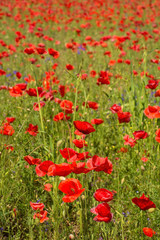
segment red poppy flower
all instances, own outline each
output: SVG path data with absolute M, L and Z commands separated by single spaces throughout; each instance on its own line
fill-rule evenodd
M 64 150 L 60 149 L 60 152 L 63 158 L 67 159 L 68 162 L 72 162 L 76 160 L 77 158 L 77 152 L 71 148 L 66 148 L 62 149 Z
M 143 157 L 140 159 L 144 162 L 147 162 L 148 160 L 148 158 L 144 157 Z
M 137 140 L 140 139 L 144 139 L 148 137 L 149 136 L 147 132 L 140 130 L 139 131 L 135 131 L 133 134 L 135 139 Z
M 7 122 L 8 123 L 3 123 L 1 127 L 0 128 L 0 134 L 5 135 L 12 136 L 14 133 L 15 132 L 12 126 Z
M 35 158 L 34 158 L 31 156 L 28 155 L 24 157 L 24 159 L 27 163 L 28 162 L 29 165 L 37 165 L 41 163 L 41 159 Z
M 36 47 L 37 53 L 41 55 L 47 53 L 45 49 L 46 48 L 40 47 Z
M 61 96 L 64 97 L 66 93 L 65 88 L 65 86 L 64 85 L 60 85 L 58 86 L 59 90 Z
M 156 80 L 152 80 L 151 78 L 148 82 L 148 83 L 145 87 L 146 89 L 150 88 L 148 89 L 153 89 L 157 88 L 157 87 L 159 84 L 160 83 Z
M 23 93 L 20 87 L 16 86 L 12 87 L 9 91 L 10 95 L 13 97 L 19 97 L 23 95 Z
M 98 109 L 98 103 L 90 101 L 85 102 L 87 103 L 83 102 L 83 106 L 84 106 L 86 105 L 87 109 L 88 107 L 93 109 L 96 110 Z
M 91 170 L 87 168 L 86 167 L 86 163 L 84 162 L 80 162 L 78 163 L 74 163 L 72 172 L 76 174 L 79 174 L 84 173 L 85 174 L 89 172 Z
M 101 71 L 99 74 L 99 78 L 97 80 L 97 85 L 106 84 L 106 85 L 110 84 L 110 78 L 111 74 L 107 71 Z
M 47 216 L 48 212 L 46 210 L 44 211 L 44 210 L 37 213 L 34 214 L 33 219 L 37 219 L 36 218 L 40 219 L 40 223 L 44 223 L 43 222 L 48 220 L 49 218 Z
M 51 48 L 49 48 L 48 51 L 51 56 L 54 56 L 52 57 L 56 59 L 60 56 L 59 52 Z
M 16 118 L 12 117 L 7 117 L 6 119 L 8 123 L 10 123 L 14 122 Z
M 82 139 L 85 139 L 86 135 L 76 129 L 74 133 L 74 134 L 82 137 Z
M 156 208 L 156 206 L 149 198 L 149 197 L 147 198 L 144 194 L 144 192 L 140 198 L 136 198 L 138 197 L 132 199 L 132 202 L 137 205 L 140 209 L 145 211 L 146 210 L 150 209 L 151 208 Z
M 44 190 L 50 192 L 52 187 L 53 187 L 52 184 L 48 183 L 44 185 Z
M 93 196 L 94 196 L 95 200 L 101 202 L 108 202 L 112 200 L 113 198 L 113 193 L 108 190 L 104 188 L 99 188 L 101 189 L 97 189 Z
M 87 167 L 91 170 L 98 171 L 96 172 L 103 171 L 108 174 L 111 174 L 113 166 L 112 164 L 107 157 L 105 158 L 100 157 L 96 155 L 95 154 L 92 158 L 88 159 L 87 163 Z
M 64 112 L 65 110 L 65 113 L 69 113 L 68 114 L 73 112 L 72 106 L 73 108 L 73 103 L 71 101 L 67 100 L 63 100 L 62 102 L 61 100 L 60 107 L 61 107 Z
M 101 119 L 92 119 L 91 122 L 91 124 L 99 125 L 103 123 L 105 121 Z
M 36 51 L 32 48 L 27 48 L 23 51 L 26 53 L 29 55 L 30 55 Z
M 19 80 L 22 76 L 23 75 L 19 72 L 16 72 L 16 76 Z
M 125 141 L 126 142 L 123 144 L 127 145 L 131 145 L 129 146 L 134 147 L 136 143 L 136 139 L 130 138 L 129 135 L 126 135 L 123 137 Z
M 7 74 L 6 73 L 4 70 L 0 69 L 0 76 Z
M 5 149 L 12 151 L 14 150 L 14 147 L 10 145 L 5 145 L 7 144 L 4 145 Z
M 160 89 L 158 89 L 155 94 L 155 97 L 160 97 Z
M 95 130 L 91 124 L 85 121 L 75 121 L 73 122 L 75 127 L 75 128 L 84 134 L 88 134 L 95 131 Z
M 40 177 L 42 177 L 46 175 L 47 173 L 48 175 L 49 168 L 52 164 L 53 165 L 55 164 L 51 161 L 45 161 L 36 166 L 35 170 L 37 175 Z
M 143 231 L 145 235 L 149 237 L 153 237 L 153 234 L 154 236 L 156 232 L 151 228 L 146 227 L 142 229 L 144 230 Z
M 160 118 L 160 106 L 149 106 L 144 110 L 144 113 L 148 118 L 152 119 L 156 118 Z
M 75 67 L 70 64 L 67 64 L 66 67 L 67 70 L 73 70 L 74 68 Z
M 61 182 L 58 187 L 59 190 L 66 194 L 62 199 L 64 202 L 72 202 L 78 198 L 82 193 L 85 189 L 83 188 L 82 190 L 82 186 L 78 179 L 70 178 L 71 179 L 67 179 Z
M 54 116 L 53 121 L 56 121 L 57 122 L 61 120 L 69 120 L 70 118 L 71 117 L 66 115 L 62 112 L 58 113 L 58 114 Z
M 25 133 L 27 133 L 27 131 L 30 135 L 35 136 L 38 134 L 38 125 L 29 124 L 29 126 L 26 130 Z
M 77 158 L 80 162 L 80 160 L 85 160 L 91 157 L 92 156 L 88 156 L 89 152 L 85 152 L 81 153 L 77 153 Z
M 33 96 L 37 97 L 37 92 L 38 89 L 38 94 L 40 95 L 42 93 L 43 89 L 42 87 L 38 87 L 36 91 L 36 89 L 34 88 L 30 88 L 27 90 L 26 91 L 29 96 Z
M 63 176 L 63 177 L 67 176 L 71 173 L 73 168 L 72 164 L 64 163 L 60 163 L 62 164 L 56 164 L 49 166 L 47 175 L 50 176 Z
M 118 112 L 117 115 L 118 115 L 118 119 L 119 123 L 123 123 L 126 122 L 126 123 L 130 122 L 130 117 L 133 116 L 129 113 L 131 112 Z
M 85 147 L 83 146 L 88 146 L 85 142 L 85 140 L 79 139 L 81 140 L 75 139 L 72 141 L 74 143 L 76 147 L 81 148 Z
M 159 128 L 156 132 L 156 135 L 155 140 L 160 143 L 160 130 Z
M 30 207 L 31 205 L 32 209 L 36 211 L 37 210 L 42 211 L 44 208 L 45 207 L 43 203 L 36 203 L 30 202 Z
M 112 219 L 113 215 L 110 211 L 110 206 L 106 203 L 103 203 L 99 204 L 99 205 L 95 207 L 90 210 L 92 212 L 90 213 L 96 214 L 96 215 L 93 220 L 98 222 L 102 222 L 102 221 L 106 222 L 110 222 Z
M 18 87 L 23 91 L 26 89 L 27 85 L 26 83 L 19 83 L 14 86 Z
M 39 103 L 34 103 L 33 106 L 34 111 L 39 111 Z M 45 102 L 41 101 L 40 102 L 40 108 L 41 108 L 45 106 Z
M 122 110 L 121 106 L 120 106 L 116 104 L 115 104 L 109 109 L 113 112 L 111 113 L 115 113 L 122 112 Z
M 91 72 L 90 70 L 90 76 L 94 78 L 96 75 L 97 74 L 96 71 L 92 70 Z

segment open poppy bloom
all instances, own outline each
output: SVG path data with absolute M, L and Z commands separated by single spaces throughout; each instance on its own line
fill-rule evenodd
M 127 145 L 131 145 L 129 146 L 134 147 L 136 143 L 136 139 L 130 138 L 129 135 L 126 135 L 122 138 L 125 140 L 124 144 Z
M 60 106 L 64 112 L 69 114 L 73 112 L 72 106 L 73 108 L 73 103 L 71 101 L 67 100 L 63 100 L 62 102 L 61 100 Z
M 129 113 L 131 112 L 118 112 L 117 115 L 118 115 L 118 119 L 119 123 L 123 123 L 126 122 L 126 123 L 130 122 L 130 117 L 133 116 Z
M 64 163 L 60 163 L 62 164 L 54 164 L 49 166 L 47 174 L 49 176 L 63 176 L 63 177 L 67 176 L 71 173 L 73 168 L 72 164 Z
M 31 156 L 28 155 L 24 157 L 24 159 L 27 163 L 28 162 L 29 165 L 37 165 L 41 163 L 41 159 L 35 158 L 34 158 Z
M 51 161 L 45 161 L 36 166 L 35 170 L 37 175 L 40 177 L 42 177 L 46 175 L 47 174 L 48 174 L 49 167 L 52 165 L 53 165 L 55 164 Z
M 82 190 L 82 186 L 79 180 L 78 179 L 70 178 L 71 179 L 67 179 L 61 182 L 58 187 L 59 190 L 66 194 L 62 199 L 64 202 L 72 202 L 76 200 L 82 193 L 85 189 L 83 188 Z
M 109 109 L 113 112 L 111 113 L 115 113 L 122 112 L 122 110 L 121 106 L 120 106 L 116 104 L 115 104 Z
M 30 202 L 30 207 L 31 205 L 32 209 L 36 211 L 37 210 L 42 211 L 44 208 L 45 207 L 43 203 L 36 203 Z
M 50 191 L 51 191 L 52 186 L 53 188 L 52 184 L 48 183 L 44 185 L 44 190 L 49 192 Z
M 65 115 L 63 112 L 62 112 L 58 113 L 58 114 L 54 116 L 53 121 L 57 121 L 56 122 L 63 120 L 67 120 L 70 119 L 70 116 Z
M 106 156 L 106 158 L 100 157 L 96 155 L 95 154 L 92 158 L 88 159 L 87 163 L 87 167 L 91 170 L 89 171 L 93 170 L 99 172 L 99 171 L 103 171 L 108 174 L 111 174 L 113 167 L 112 163 L 110 161 Z
M 12 126 L 7 122 L 8 123 L 3 123 L 1 127 L 0 125 L 0 134 L 5 135 L 12 136 L 14 133 L 15 132 Z
M 147 138 L 149 136 L 147 132 L 140 130 L 138 131 L 136 131 L 133 133 L 134 137 L 136 140 L 143 139 Z
M 145 235 L 149 237 L 153 237 L 153 234 L 154 236 L 156 232 L 151 228 L 146 227 L 142 229 L 144 230 L 143 231 Z
M 37 125 L 29 124 L 29 126 L 26 130 L 25 133 L 27 133 L 27 131 L 30 135 L 35 136 L 38 134 L 38 126 Z
M 157 88 L 157 87 L 159 83 L 157 80 L 153 80 L 151 78 L 148 82 L 148 83 L 145 87 L 146 89 L 150 88 L 148 89 L 153 89 Z
M 95 207 L 90 210 L 92 212 L 90 213 L 96 214 L 96 215 L 93 220 L 98 222 L 102 222 L 102 221 L 106 222 L 110 222 L 112 219 L 113 215 L 110 211 L 110 206 L 106 203 L 103 203 L 99 204 L 99 205 Z
M 95 110 L 99 109 L 98 108 L 98 103 L 90 101 L 85 102 L 87 103 L 83 102 L 83 106 L 85 106 L 85 104 L 87 108 L 91 108 Z
M 160 130 L 159 128 L 156 132 L 156 135 L 155 140 L 160 143 Z
M 144 210 L 144 211 L 149 209 L 152 208 L 156 208 L 156 205 L 148 198 L 144 195 L 144 192 L 140 198 L 136 198 L 138 197 L 132 199 L 132 202 L 136 205 L 142 210 Z
M 48 220 L 49 218 L 47 216 L 48 212 L 45 210 L 43 210 L 34 214 L 33 219 L 37 219 L 36 218 L 40 219 L 40 223 L 44 223 L 43 222 Z
M 45 102 L 41 101 L 40 104 L 36 102 L 33 104 L 33 107 L 34 111 L 39 111 L 39 105 L 41 109 L 44 105 L 45 107 Z
M 75 128 L 84 134 L 88 134 L 95 131 L 94 127 L 89 123 L 85 121 L 75 121 L 73 122 L 75 127 Z
M 160 118 L 160 106 L 148 106 L 144 111 L 144 113 L 149 119 Z
M 48 51 L 51 56 L 54 56 L 52 57 L 56 59 L 60 56 L 59 52 L 51 48 L 49 48 Z
M 65 148 L 63 149 L 64 150 L 60 149 L 60 152 L 63 158 L 67 159 L 68 162 L 72 162 L 77 160 L 77 152 L 71 148 Z
M 7 117 L 6 119 L 8 123 L 11 123 L 15 121 L 15 118 L 13 117 Z
M 92 119 L 91 122 L 91 124 L 99 125 L 103 123 L 105 121 L 101 119 Z
M 108 190 L 104 188 L 99 188 L 101 189 L 97 189 L 93 196 L 94 196 L 95 200 L 101 202 L 108 202 L 112 200 L 113 198 L 113 193 Z
M 77 163 L 76 162 L 73 164 L 73 168 L 72 172 L 76 174 L 79 174 L 84 173 L 85 174 L 89 172 L 91 170 L 87 168 L 86 167 L 86 163 L 85 162 L 81 162 Z
M 108 71 L 101 71 L 99 74 L 99 78 L 97 80 L 97 85 L 106 84 L 106 85 L 110 84 L 110 75 Z
M 73 70 L 74 68 L 75 67 L 70 64 L 67 64 L 66 67 L 67 70 Z
M 19 97 L 23 95 L 23 93 L 20 87 L 16 86 L 12 87 L 9 91 L 10 95 L 13 97 Z
M 84 146 L 88 146 L 85 142 L 85 140 L 79 139 L 81 140 L 75 139 L 71 142 L 73 142 L 77 148 L 83 148 Z

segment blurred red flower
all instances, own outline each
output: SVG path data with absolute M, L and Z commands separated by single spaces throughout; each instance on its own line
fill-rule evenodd
M 148 118 L 152 119 L 156 118 L 160 118 L 160 106 L 149 106 L 144 110 L 144 113 Z
M 38 134 L 38 125 L 29 124 L 29 126 L 26 130 L 25 133 L 27 133 L 27 131 L 30 135 L 35 136 Z
M 48 160 L 49 161 L 45 161 L 36 166 L 35 170 L 37 175 L 40 177 L 42 177 L 46 175 L 47 173 L 48 175 L 49 168 L 51 165 L 55 165 L 54 164 L 52 161 Z
M 148 133 L 142 130 L 138 130 L 140 131 L 136 131 L 133 133 L 134 137 L 136 140 L 143 139 L 147 138 L 149 136 Z
M 76 147 L 81 148 L 85 147 L 83 146 L 88 146 L 85 142 L 85 140 L 79 139 L 81 140 L 75 139 L 72 141 L 74 143 Z
M 130 117 L 133 116 L 129 113 L 131 112 L 118 112 L 117 115 L 118 115 L 118 119 L 119 123 L 123 123 L 126 122 L 126 123 L 130 122 Z
M 144 230 L 143 231 L 145 235 L 149 237 L 153 237 L 153 234 L 154 236 L 156 232 L 151 228 L 146 227 L 142 229 Z
M 113 112 L 111 113 L 115 113 L 122 112 L 122 110 L 121 106 L 120 106 L 116 104 L 115 104 L 109 109 Z
M 12 126 L 7 122 L 8 123 L 2 123 L 2 126 L 0 126 L 0 134 L 5 135 L 12 136 L 14 133 L 15 132 Z
M 142 210 L 144 210 L 144 211 L 149 209 L 152 208 L 156 208 L 156 206 L 149 198 L 149 197 L 147 198 L 144 194 L 144 192 L 140 198 L 136 198 L 138 197 L 132 199 L 132 202 L 136 205 Z
M 85 190 L 84 187 L 82 190 L 82 186 L 79 180 L 78 179 L 70 178 L 71 179 L 67 179 L 61 182 L 58 187 L 59 190 L 66 194 L 62 199 L 64 202 L 72 202 L 76 200 Z
M 96 215 L 93 220 L 98 222 L 102 222 L 102 221 L 106 222 L 110 222 L 112 219 L 113 215 L 110 211 L 110 206 L 106 203 L 103 203 L 99 204 L 99 205 L 95 207 L 90 210 L 92 212 L 90 213 L 96 214 Z
M 112 200 L 113 198 L 113 193 L 108 190 L 104 188 L 99 188 L 101 189 L 97 189 L 93 196 L 94 196 L 95 200 L 101 202 L 108 202 Z
M 95 131 L 94 127 L 89 123 L 85 121 L 75 121 L 73 122 L 75 127 L 75 128 L 84 134 L 88 134 Z

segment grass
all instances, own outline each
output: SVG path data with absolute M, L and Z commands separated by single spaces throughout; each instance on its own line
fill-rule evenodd
M 155 90 L 145 88 L 151 78 L 145 75 L 153 75 L 155 79 L 159 79 L 159 64 L 152 63 L 151 59 L 159 59 L 159 36 L 155 33 L 159 23 L 159 5 L 157 1 L 153 1 L 150 6 L 147 0 L 142 3 L 134 0 L 130 3 L 119 1 L 110 1 L 106 3 L 102 1 L 89 1 L 87 7 L 83 0 L 81 6 L 79 2 L 72 2 L 70 8 L 63 2 L 47 1 L 29 1 L 24 5 L 23 1 L 16 2 L 12 11 L 9 3 L 1 3 L 1 24 L 0 28 L 1 38 L 6 45 L 1 42 L 0 49 L 0 56 L 6 52 L 10 53 L 8 57 L 0 57 L 1 67 L 7 74 L 0 76 L 1 84 L 11 88 L 19 83 L 26 83 L 25 79 L 29 74 L 35 80 L 27 83 L 27 89 L 41 87 L 48 92 L 51 89 L 58 92 L 53 97 L 72 101 L 74 108 L 78 105 L 79 109 L 70 114 L 70 120 L 54 122 L 53 117 L 62 111 L 59 105 L 54 101 L 47 100 L 44 107 L 37 111 L 33 111 L 33 102 L 40 104 L 41 97 L 30 97 L 27 93 L 20 97 L 12 97 L 7 90 L 0 90 L 0 127 L 6 117 L 16 117 L 15 121 L 11 124 L 16 132 L 12 136 L 0 135 L 0 194 L 1 198 L 0 207 L 0 239 L 50 239 L 59 240 L 71 239 L 71 233 L 76 239 L 91 240 L 109 239 L 126 240 L 148 239 L 141 230 L 145 227 L 151 227 L 156 233 L 153 239 L 159 239 L 160 233 L 160 202 L 159 198 L 160 186 L 160 159 L 159 144 L 155 139 L 155 133 L 160 125 L 160 119 L 148 119 L 144 114 L 144 109 L 150 106 L 159 105 L 159 98 L 154 97 Z M 113 172 L 109 174 L 92 171 L 86 174 L 77 175 L 72 173 L 65 178 L 75 178 L 79 180 L 85 190 L 79 198 L 72 203 L 64 203 L 61 198 L 65 195 L 57 188 L 63 177 L 58 176 L 52 177 L 46 176 L 39 178 L 35 171 L 35 166 L 28 166 L 23 157 L 29 155 L 44 161 L 50 160 L 57 164 L 67 162 L 61 155 L 59 149 L 72 148 L 78 152 L 89 151 L 89 156 L 107 157 L 113 163 Z M 89 210 L 98 204 L 93 195 L 98 188 L 105 188 L 116 193 L 110 205 L 113 218 L 109 223 L 93 221 L 94 215 Z M 72 140 L 76 138 L 73 120 L 90 121 L 95 118 L 100 118 L 104 120 L 103 124 L 95 127 L 96 131 L 88 135 L 85 140 L 89 146 L 80 150 L 73 145 Z M 30 55 L 24 54 L 24 50 L 30 43 L 37 47 L 38 43 L 44 43 L 47 52 L 49 47 L 59 51 L 60 57 L 56 59 L 48 54 L 40 55 L 36 53 Z M 142 212 L 137 206 L 132 203 L 132 198 L 142 196 L 143 192 L 147 196 L 156 204 L 156 208 L 153 212 L 148 210 Z M 30 201 L 35 202 L 39 201 L 44 203 L 49 219 L 43 223 L 33 217 L 35 212 L 30 206 Z M 133 148 L 124 145 L 123 137 L 127 134 L 133 138 L 133 132 L 139 130 L 144 130 L 150 135 L 147 139 L 139 140 Z M 109 110 L 114 103 L 120 104 L 124 111 L 132 114 L 130 123 L 119 123 L 116 115 Z M 108 70 L 112 75 L 109 85 L 97 86 L 98 72 Z M 25 132 L 30 123 L 38 126 L 38 136 L 32 136 Z M 83 106 L 83 102 L 94 101 L 100 105 L 97 111 Z M 72 41 L 80 45 L 74 50 L 68 49 L 64 46 Z M 68 90 L 63 98 L 59 92 L 59 85 L 64 85 Z M 53 187 L 51 192 L 44 191 L 45 183 L 51 183 Z M 111 36 L 110 40 L 102 42 L 107 43 L 107 47 L 103 47 L 101 38 L 105 36 Z M 66 71 L 66 63 L 75 66 L 73 71 Z M 14 146 L 14 151 L 5 149 L 4 144 Z M 39 37 L 41 32 L 54 40 L 45 40 L 43 36 Z M 97 74 L 95 78 L 90 76 L 90 70 L 95 70 Z M 22 73 L 22 78 L 18 79 L 15 75 L 15 71 Z M 16 39 L 18 30 L 25 38 Z M 28 59 L 32 57 L 38 60 L 33 65 Z M 127 40 L 120 43 L 121 36 L 128 36 Z M 145 164 L 141 160 L 143 155 L 149 159 Z M 81 80 L 81 77 L 85 72 L 88 76 L 86 80 Z M 12 53 L 9 48 L 10 43 L 16 48 Z M 45 80 L 49 82 L 50 88 L 45 89 Z M 119 151 L 123 147 L 129 149 L 126 153 Z M 111 51 L 111 58 L 103 53 L 107 51 Z M 116 60 L 116 64 L 111 67 L 110 60 Z M 130 49 L 135 45 L 139 45 L 139 50 Z M 83 28 L 82 24 L 92 24 L 87 28 Z M 81 30 L 80 37 L 76 32 L 76 28 Z M 51 67 L 56 63 L 59 63 L 55 70 Z M 123 63 L 117 63 L 117 59 L 123 59 Z M 87 36 L 91 36 L 92 40 L 85 40 Z M 130 60 L 130 64 L 125 63 L 126 59 Z M 133 75 L 133 70 L 137 71 L 137 75 Z M 56 85 L 55 80 L 60 80 Z M 60 40 L 60 44 L 55 43 Z

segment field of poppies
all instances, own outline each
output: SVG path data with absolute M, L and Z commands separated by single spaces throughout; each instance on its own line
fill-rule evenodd
M 78 239 L 87 240 L 119 240 L 160 239 L 160 85 L 160 0 L 83 0 L 79 1 L 71 0 L 9 0 L 1 0 L 0 5 L 0 158 L 0 239 L 11 240 L 43 240 L 48 239 L 59 240 Z

